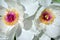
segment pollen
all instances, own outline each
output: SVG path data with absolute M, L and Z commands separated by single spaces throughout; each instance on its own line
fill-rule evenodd
M 7 9 L 5 14 L 2 19 L 5 24 L 7 25 L 11 25 L 11 26 L 17 23 L 19 18 L 19 12 L 18 14 L 17 10 L 13 9 Z

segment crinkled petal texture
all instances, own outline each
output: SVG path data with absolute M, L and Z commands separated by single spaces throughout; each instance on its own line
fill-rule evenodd
M 0 0 L 0 9 L 2 7 L 7 8 L 8 8 L 8 7 L 7 3 L 3 0 Z
M 33 32 L 29 31 L 31 30 L 25 31 L 27 30 L 22 29 L 22 33 L 21 34 L 17 39 L 18 40 L 32 40 L 34 36 Z
M 32 16 L 36 16 L 33 14 L 36 14 L 36 12 L 39 6 L 38 3 L 38 1 L 34 0 L 19 0 L 17 1 L 20 6 L 19 2 L 20 3 L 21 3 L 25 9 L 24 8 L 25 12 L 24 19 L 25 17 L 24 22 L 24 29 L 29 30 L 32 26 L 32 20 L 35 18 Z
M 5 0 L 6 4 L 7 2 L 8 7 L 3 9 L 0 9 L 1 16 L 0 23 L 0 33 L 1 37 L 4 33 L 5 37 L 6 35 L 10 36 L 8 35 L 12 36 L 15 35 L 15 32 L 18 27 L 17 25 L 20 24 L 21 27 L 23 27 L 23 14 L 24 16 L 23 7 L 22 6 L 17 4 L 16 1 L 12 0 Z M 8 39 L 10 40 L 9 37 Z
M 52 0 L 36 0 L 38 1 L 40 5 L 45 6 L 49 6 L 51 4 Z
M 60 11 L 59 13 L 60 9 L 60 6 L 58 5 L 56 5 L 52 4 L 52 5 L 45 7 L 41 7 L 40 9 L 37 13 L 36 18 L 35 16 L 34 22 L 36 27 L 39 31 L 43 30 L 47 36 L 54 38 L 58 36 L 59 36 L 60 30 L 60 18 L 59 20 L 60 16 L 59 17 L 60 13 L 59 15 Z
M 24 16 L 23 7 L 22 6 L 17 4 L 16 1 L 13 0 L 12 3 L 10 0 L 6 0 L 7 4 L 8 2 L 9 9 L 14 9 L 18 12 L 19 18 L 20 19 L 18 19 L 20 24 L 21 24 L 22 27 L 23 25 L 23 14 Z
M 51 40 L 51 38 L 44 34 L 43 33 L 42 37 L 39 38 L 39 40 Z
M 18 0 L 18 3 L 20 3 L 24 6 L 25 12 L 25 18 L 29 17 L 33 15 L 34 15 L 39 6 L 38 3 L 38 1 L 34 0 Z

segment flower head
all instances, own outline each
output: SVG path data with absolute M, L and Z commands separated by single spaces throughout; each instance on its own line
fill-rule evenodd
M 54 16 L 51 9 L 46 9 L 44 10 L 43 10 L 39 18 L 40 22 L 41 22 L 45 24 L 50 24 L 54 21 L 55 15 Z
M 59 18 L 60 18 L 59 14 L 60 16 L 59 12 L 60 14 L 60 8 L 59 10 L 60 7 L 56 7 L 58 6 L 53 4 L 52 5 L 45 7 L 41 7 L 37 13 L 37 14 L 34 20 L 34 23 L 36 27 L 39 31 L 43 30 L 47 36 L 48 34 L 49 37 L 56 38 L 59 34 L 59 30 L 60 22 L 59 24 L 60 20 Z M 53 32 L 54 32 L 54 33 L 53 34 Z
M 24 20 L 23 15 L 24 15 L 24 9 L 23 8 L 22 5 L 18 5 L 18 3 L 16 2 L 16 0 L 4 0 L 8 6 L 7 8 L 4 8 L 2 7 L 2 9 L 0 9 L 0 12 L 1 14 L 0 15 L 1 15 L 1 19 L 0 19 L 0 33 L 2 36 L 3 34 L 9 37 L 8 40 L 10 37 L 14 36 L 15 33 L 18 27 L 20 27 L 20 26 L 23 27 L 24 25 L 23 25 L 23 20 Z M 18 24 L 20 24 L 18 25 Z M 19 25 L 21 25 L 19 26 Z M 10 36 L 9 35 L 10 35 Z
M 8 25 L 13 25 L 17 23 L 19 18 L 19 13 L 14 9 L 10 9 L 12 10 L 7 10 L 5 14 L 5 16 L 3 16 L 3 20 L 5 24 L 6 23 Z

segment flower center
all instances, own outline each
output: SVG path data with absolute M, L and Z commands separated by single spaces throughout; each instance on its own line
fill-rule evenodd
M 3 17 L 3 22 L 8 25 L 13 25 L 17 23 L 19 16 L 18 12 L 14 9 L 9 9 Z
M 52 11 L 50 9 L 47 9 L 43 10 L 43 11 L 40 17 L 39 18 L 40 22 L 44 23 L 45 24 L 50 24 L 54 21 L 55 15 L 53 15 Z
M 44 20 L 49 21 L 52 17 L 49 13 L 45 12 L 42 14 Z
M 6 20 L 9 22 L 13 22 L 14 21 L 16 17 L 14 12 L 9 12 L 6 17 Z
M 45 15 L 45 19 L 48 20 L 50 17 L 47 15 Z

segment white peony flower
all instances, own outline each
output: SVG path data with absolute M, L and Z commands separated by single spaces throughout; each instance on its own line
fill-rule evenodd
M 41 7 L 37 13 L 37 14 L 34 20 L 35 25 L 38 31 L 39 29 L 39 31 L 43 30 L 47 36 L 48 35 L 50 37 L 55 38 L 59 36 L 60 34 L 59 35 L 60 31 L 59 32 L 60 28 L 60 22 L 59 24 L 60 20 L 59 17 L 60 19 L 60 13 L 59 15 L 60 11 L 60 6 L 58 5 L 52 4 L 46 7 Z
M 18 26 L 18 23 L 21 27 L 25 26 L 23 24 L 24 17 L 23 19 L 24 13 L 24 11 L 22 6 L 21 5 L 17 5 L 19 4 L 15 1 L 17 0 L 4 0 L 4 1 L 7 5 L 9 7 L 2 9 L 0 9 L 0 17 L 1 15 L 0 20 L 0 35 L 2 36 L 6 35 L 4 36 L 9 36 L 8 38 L 8 39 L 5 40 L 13 40 L 12 39 L 13 36 L 14 38 L 15 32 L 17 30 Z M 9 38 L 10 37 L 12 37 L 10 39 Z M 3 4 L 2 3 L 2 5 L 3 5 Z M 3 39 L 2 38 L 2 40 L 3 40 Z
M 35 15 L 37 11 L 36 8 L 38 9 L 40 8 L 36 6 L 40 6 L 38 5 L 38 1 L 36 0 L 29 0 L 31 1 L 27 0 L 20 0 L 21 4 L 25 7 L 25 17 L 24 24 L 24 28 L 28 30 L 29 29 L 31 29 L 32 25 L 32 20 L 33 20 Z M 47 7 L 47 4 L 50 5 L 52 0 L 48 1 L 46 4 Z M 40 7 L 42 3 L 43 4 L 42 2 L 44 1 L 44 5 L 45 5 L 45 1 L 43 0 L 41 0 L 41 2 Z M 49 2 L 50 4 L 47 3 Z M 33 9 L 32 7 L 33 5 Z M 46 1 L 47 1 L 48 0 L 46 0 Z M 18 3 L 19 3 L 19 2 L 18 1 Z M 36 4 L 36 2 L 37 2 L 37 3 Z M 42 4 L 42 6 L 43 6 L 43 5 Z M 34 8 L 34 6 L 35 6 L 35 7 Z M 32 11 L 31 12 L 31 10 L 32 10 Z M 34 11 L 33 12 L 33 10 L 34 10 Z M 28 15 L 29 15 L 29 16 L 28 17 Z

